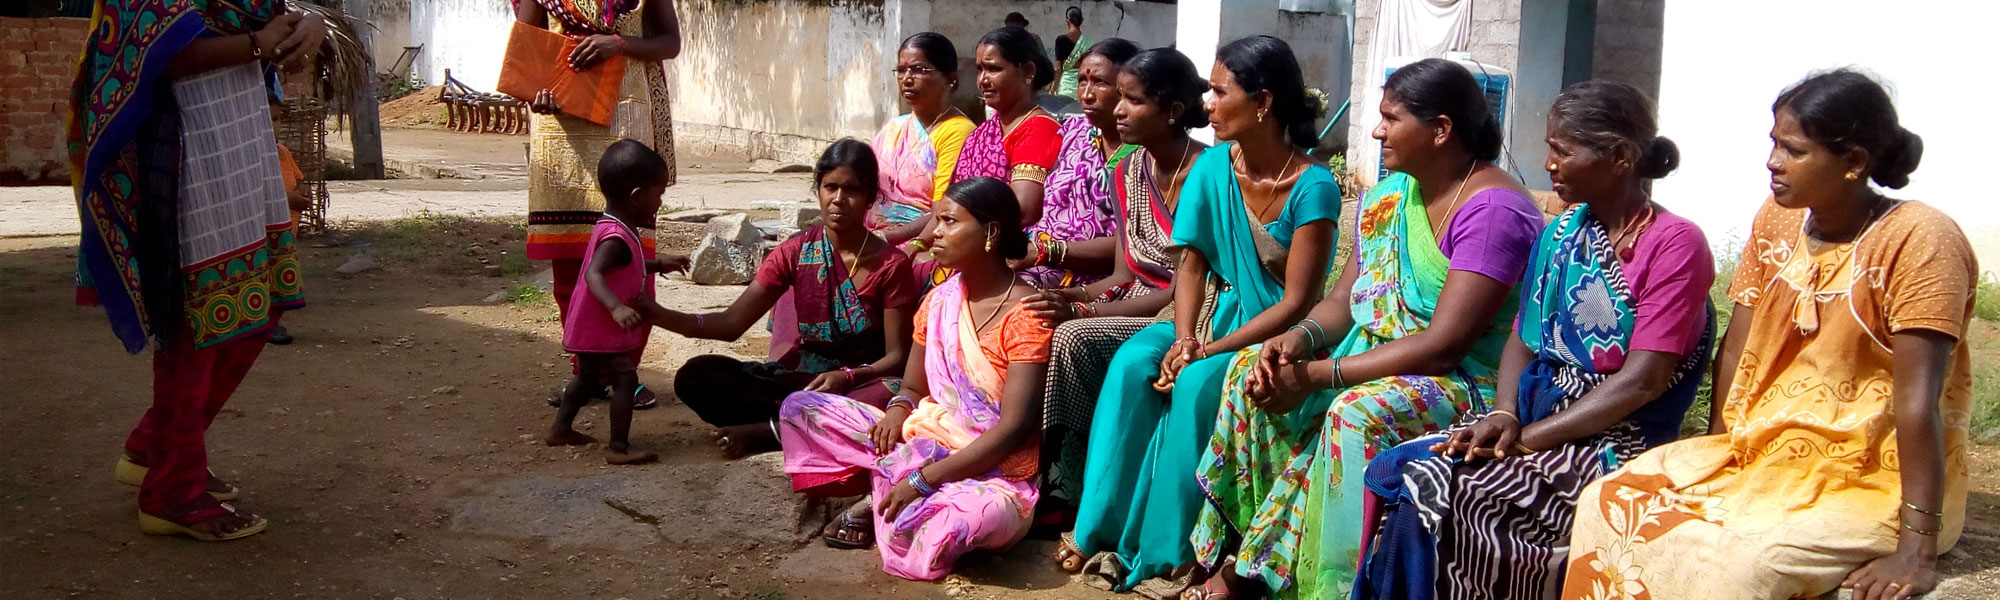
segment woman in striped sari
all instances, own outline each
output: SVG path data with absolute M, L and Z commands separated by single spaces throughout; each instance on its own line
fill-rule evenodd
M 1574 85 L 1558 96 L 1549 112 L 1547 169 L 1557 192 L 1571 207 L 1542 231 L 1521 289 L 1517 331 L 1504 350 L 1493 410 L 1448 432 L 1409 441 L 1376 457 L 1367 469 L 1369 488 L 1388 502 L 1383 530 L 1374 547 L 1355 598 L 1538 599 L 1555 598 L 1577 496 L 1588 483 L 1651 446 L 1673 440 L 1701 382 L 1713 326 L 1707 295 L 1715 275 L 1707 240 L 1692 222 L 1664 210 L 1649 197 L 1649 180 L 1668 174 L 1679 160 L 1674 143 L 1657 135 L 1650 100 L 1632 86 L 1595 80 Z
M 1470 72 L 1456 63 L 1430 58 L 1398 69 L 1387 81 L 1375 138 L 1382 141 L 1384 164 L 1397 172 L 1370 190 L 1361 203 L 1353 258 L 1330 296 L 1301 321 L 1261 346 L 1236 353 L 1225 381 L 1221 415 L 1198 466 L 1197 479 L 1208 500 L 1192 537 L 1200 562 L 1216 576 L 1189 597 L 1255 597 L 1266 592 L 1285 598 L 1345 597 L 1354 580 L 1364 531 L 1362 470 L 1374 453 L 1455 422 L 1459 415 L 1490 403 L 1500 353 L 1515 313 L 1511 290 L 1524 270 L 1543 216 L 1519 185 L 1492 161 L 1500 154 L 1501 134 Z

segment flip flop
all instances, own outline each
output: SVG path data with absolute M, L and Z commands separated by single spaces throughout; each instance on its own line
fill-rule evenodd
M 129 486 L 138 487 L 142 485 L 143 481 L 150 469 L 146 466 L 133 462 L 128 458 L 121 456 L 117 462 L 114 472 L 114 479 L 118 482 Z M 240 496 L 241 490 L 233 485 L 225 483 L 229 488 L 225 491 L 206 491 L 209 495 L 217 500 L 235 500 Z M 212 481 L 216 479 L 211 468 L 208 472 Z
M 265 531 L 269 524 L 268 520 L 260 516 L 254 518 L 252 524 L 231 532 L 220 534 L 210 534 L 164 518 L 141 512 L 139 516 L 140 530 L 147 535 L 184 535 L 200 541 L 211 542 L 227 541 L 245 538 Z M 230 513 L 234 514 L 234 508 L 230 507 Z
M 657 394 L 642 383 L 637 388 L 634 397 L 633 410 L 645 410 L 655 408 L 659 406 Z
M 836 535 L 824 536 L 823 541 L 828 547 L 847 550 L 865 549 L 871 547 L 874 542 L 873 524 L 871 520 L 852 516 L 851 509 L 844 509 L 836 519 Z M 842 538 L 841 533 L 851 531 L 860 531 L 859 541 L 852 541 Z

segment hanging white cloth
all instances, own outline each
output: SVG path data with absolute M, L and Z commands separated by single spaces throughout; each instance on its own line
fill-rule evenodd
M 1466 50 L 1470 40 L 1474 0 L 1382 0 L 1371 50 L 1364 68 L 1368 78 L 1362 88 L 1361 102 L 1351 109 L 1359 116 L 1361 141 L 1358 145 L 1357 175 L 1364 186 L 1374 186 L 1380 164 L 1380 144 L 1370 137 L 1380 121 L 1379 106 L 1385 79 L 1384 70 L 1391 59 L 1400 57 L 1441 58 L 1448 52 Z

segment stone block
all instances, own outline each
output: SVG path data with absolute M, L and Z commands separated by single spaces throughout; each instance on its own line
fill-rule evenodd
M 691 264 L 688 278 L 694 283 L 704 285 L 740 285 L 750 281 L 761 259 L 762 245 L 761 236 L 743 245 L 715 235 L 706 235 L 690 256 Z
M 741 246 L 753 246 L 763 238 L 763 234 L 751 222 L 747 214 L 733 213 L 713 218 L 708 221 L 706 227 L 706 236 Z
M 794 203 L 781 208 L 779 221 L 789 227 L 795 229 L 803 229 L 820 223 L 822 215 L 820 208 L 816 205 L 804 203 Z
M 707 223 L 719 217 L 727 215 L 728 211 L 713 209 L 689 209 L 670 213 L 661 217 L 662 221 L 685 223 Z

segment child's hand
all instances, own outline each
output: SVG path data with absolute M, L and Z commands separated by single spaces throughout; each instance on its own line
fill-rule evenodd
M 833 394 L 843 394 L 851 390 L 855 382 L 850 371 L 835 370 L 819 374 L 805 389 L 809 391 Z
M 650 272 L 661 274 L 677 272 L 687 274 L 691 264 L 690 258 L 682 255 L 663 255 L 648 262 Z
M 612 318 L 617 322 L 619 326 L 626 330 L 634 329 L 643 323 L 643 319 L 639 311 L 629 306 L 620 306 L 612 311 Z

